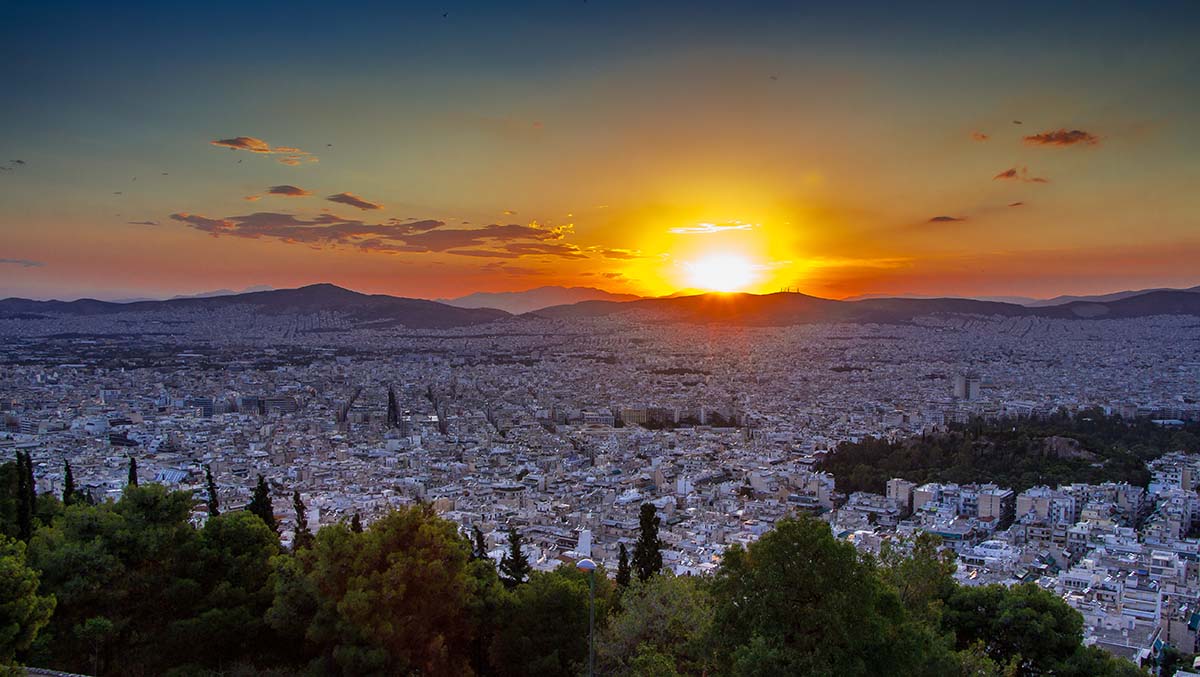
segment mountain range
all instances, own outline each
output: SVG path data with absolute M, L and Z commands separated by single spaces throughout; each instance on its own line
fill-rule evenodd
M 619 302 L 636 300 L 643 297 L 631 294 L 617 294 L 590 287 L 576 287 L 545 286 L 522 291 L 500 292 L 478 292 L 454 299 L 438 299 L 439 302 L 462 308 L 490 308 L 499 309 L 514 314 L 522 314 L 553 306 L 571 304 L 579 302 L 599 300 Z
M 917 317 L 937 314 L 1078 319 L 1107 318 L 1132 318 L 1159 315 L 1200 315 L 1200 287 L 1183 290 L 1155 290 L 1117 293 L 1040 306 L 959 298 L 866 298 L 858 300 L 835 300 L 788 292 L 759 295 L 714 293 L 654 298 L 631 298 L 588 288 L 531 290 L 512 294 L 474 295 L 450 303 L 377 294 L 363 294 L 330 284 L 317 284 L 295 289 L 263 291 L 236 294 L 121 303 L 84 299 L 73 301 L 41 301 L 17 298 L 0 299 L 0 319 L 40 319 L 57 316 L 93 316 L 117 313 L 167 313 L 249 307 L 260 314 L 287 314 L 338 313 L 366 327 L 403 326 L 418 329 L 438 329 L 482 324 L 508 318 L 569 320 L 613 316 L 660 322 L 721 323 L 748 325 L 783 325 L 822 322 L 905 323 Z M 530 313 L 519 310 L 565 294 L 570 297 L 597 295 L 596 299 L 537 308 Z M 462 307 L 457 303 L 473 303 L 495 296 L 515 312 L 489 307 Z

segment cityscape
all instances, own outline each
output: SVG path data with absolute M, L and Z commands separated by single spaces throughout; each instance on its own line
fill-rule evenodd
M 1 113 L 0 273 L 0 675 L 335 675 L 896 675 L 1184 677 L 1200 674 L 1200 233 L 1196 5 L 1104 3 L 1086 11 L 1019 3 L 1008 8 L 760 5 L 588 3 L 490 7 L 486 4 L 208 7 L 18 3 L 0 11 L 1 69 L 20 95 Z M 1023 77 L 1001 54 L 1021 54 Z

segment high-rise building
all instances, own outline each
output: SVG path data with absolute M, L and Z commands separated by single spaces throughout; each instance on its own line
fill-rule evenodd
M 971 373 L 960 373 L 955 375 L 953 396 L 961 400 L 974 401 L 980 399 L 981 379 L 978 375 Z

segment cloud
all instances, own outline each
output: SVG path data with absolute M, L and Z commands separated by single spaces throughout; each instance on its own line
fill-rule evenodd
M 170 214 L 170 220 L 216 237 L 225 236 L 253 239 L 272 239 L 291 244 L 303 244 L 319 248 L 342 246 L 355 247 L 363 251 L 387 253 L 449 253 L 464 256 L 499 258 L 518 258 L 528 256 L 553 256 L 572 259 L 587 258 L 587 254 L 577 246 L 563 241 L 571 226 L 547 226 L 534 222 L 527 224 L 493 224 L 478 228 L 445 228 L 445 222 L 433 219 L 408 220 L 390 219 L 383 223 L 371 223 L 326 212 L 307 218 L 279 212 L 261 212 L 217 218 L 186 212 Z
M 284 184 L 269 187 L 266 192 L 271 195 L 278 195 L 288 197 L 301 197 L 312 196 L 312 192 L 292 185 Z
M 128 221 L 127 223 L 131 225 L 139 225 L 156 226 L 160 225 L 160 221 L 150 220 L 144 220 L 142 221 Z
M 974 141 L 981 142 L 985 142 L 991 139 L 989 135 L 983 132 L 976 131 L 971 133 L 971 137 Z
M 1003 171 L 993 177 L 993 180 L 1012 180 L 1030 183 L 1049 183 L 1049 179 L 1042 177 L 1035 177 L 1030 175 L 1027 167 L 1014 167 Z
M 604 258 L 623 260 L 629 260 L 643 257 L 642 251 L 636 250 L 632 250 L 616 248 L 609 248 L 594 246 L 588 248 L 588 251 L 600 254 Z
M 312 154 L 295 147 L 285 146 L 272 147 L 269 143 L 259 138 L 246 136 L 238 136 L 225 139 L 219 139 L 209 142 L 212 145 L 237 151 L 246 151 L 252 153 L 277 156 L 276 160 L 282 164 L 293 166 L 308 162 L 317 162 L 318 158 Z
M 243 200 L 253 202 L 257 201 L 261 199 L 261 195 L 248 195 L 243 198 Z
M 1014 202 L 1009 204 L 1008 206 L 1011 207 L 1018 207 L 1023 206 L 1026 204 L 1024 202 L 1020 201 L 1016 202 Z
M 939 215 L 929 219 L 928 223 L 956 222 L 967 221 L 966 217 L 958 217 L 943 215 Z
M 749 230 L 753 228 L 755 224 L 749 224 L 736 221 L 724 223 L 699 223 L 694 226 L 689 226 L 673 228 L 669 230 L 670 233 L 679 234 L 709 234 L 730 231 Z
M 1023 137 L 1024 142 L 1029 145 L 1052 146 L 1091 145 L 1099 144 L 1099 137 L 1089 132 L 1081 130 L 1068 130 L 1064 128 L 1057 129 Z
M 0 258 L 0 264 L 16 265 L 24 268 L 43 267 L 47 264 L 43 262 L 24 259 L 20 259 Z
M 325 199 L 332 202 L 344 204 L 364 210 L 378 210 L 383 208 L 382 204 L 375 203 L 348 192 L 344 192 L 329 196 Z

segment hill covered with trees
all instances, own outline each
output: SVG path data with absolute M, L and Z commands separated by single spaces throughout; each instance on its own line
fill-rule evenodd
M 951 425 L 945 432 L 895 440 L 873 438 L 843 443 L 821 463 L 821 469 L 835 475 L 838 491 L 884 493 L 887 480 L 898 477 L 916 482 L 991 483 L 1021 491 L 1031 486 L 1122 481 L 1146 487 L 1150 476 L 1144 464 L 1168 451 L 1200 452 L 1200 425 L 1192 423 L 1180 428 L 1168 428 L 1144 419 L 1129 421 L 1097 411 L 1085 411 L 1073 415 L 1065 412 L 1044 418 L 1019 418 Z
M 501 575 L 476 530 L 469 537 L 424 504 L 393 511 L 364 527 L 358 520 L 324 527 L 294 551 L 285 551 L 263 516 L 249 510 L 217 514 L 197 528 L 188 521 L 195 498 L 157 485 L 129 486 L 119 501 L 102 503 L 42 496 L 26 543 L 18 538 L 17 508 L 29 498 L 15 478 L 28 468 L 10 463 L 1 470 L 0 501 L 0 546 L 0 660 L 97 675 L 563 675 L 579 675 L 587 668 L 589 578 L 571 565 L 531 574 L 514 533 Z M 601 568 L 595 577 L 597 675 L 873 675 L 1002 675 L 1119 676 L 1147 674 L 1131 664 L 1082 645 L 1082 617 L 1058 598 L 1036 586 L 961 588 L 952 580 L 953 563 L 929 535 L 877 559 L 862 556 L 849 544 L 836 540 L 825 523 L 806 517 L 781 521 L 755 544 L 731 547 L 714 577 L 675 577 L 662 571 L 656 511 L 648 504 L 642 511 L 642 536 L 612 581 Z

